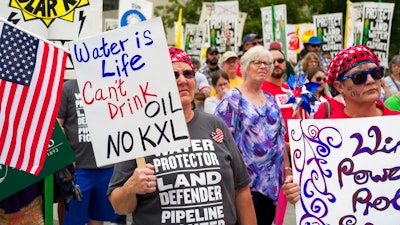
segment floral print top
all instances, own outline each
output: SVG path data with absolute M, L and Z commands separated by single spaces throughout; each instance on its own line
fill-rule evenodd
M 264 106 L 260 107 L 254 105 L 236 88 L 226 93 L 224 97 L 215 110 L 215 115 L 222 119 L 228 125 L 241 152 L 249 174 L 253 180 L 250 185 L 252 191 L 261 193 L 273 200 L 276 201 L 278 197 L 279 191 L 283 183 L 284 175 L 284 167 L 283 158 L 286 151 L 284 136 L 286 130 L 285 123 L 278 105 L 271 94 L 264 92 L 266 103 Z

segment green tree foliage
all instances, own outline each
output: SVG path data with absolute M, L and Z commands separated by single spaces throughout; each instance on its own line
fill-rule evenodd
M 241 12 L 246 12 L 247 16 L 243 33 L 262 33 L 261 14 L 260 7 L 283 4 L 286 4 L 287 10 L 287 19 L 289 24 L 304 23 L 312 23 L 312 15 L 331 13 L 342 12 L 345 20 L 346 8 L 346 0 L 304 0 L 300 1 L 286 0 L 274 1 L 276 0 L 239 0 L 239 8 Z M 157 6 L 154 11 L 155 16 L 162 16 L 165 27 L 173 27 L 174 23 L 177 19 L 179 12 L 179 8 L 183 8 L 183 24 L 188 23 L 197 24 L 200 17 L 203 0 L 189 0 L 185 1 L 173 0 L 168 0 L 170 4 L 162 6 Z M 394 16 L 400 14 L 400 5 L 396 5 L 392 23 L 390 47 L 390 57 L 397 53 L 400 48 L 400 20 L 398 16 Z M 384 0 L 376 2 L 383 2 L 398 3 L 398 0 Z M 365 2 L 362 0 L 354 0 L 351 2 Z M 216 1 L 208 1 L 212 3 Z

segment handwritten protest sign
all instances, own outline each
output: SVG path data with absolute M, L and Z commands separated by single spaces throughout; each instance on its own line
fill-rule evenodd
M 91 136 L 97 165 L 101 166 L 171 150 L 190 146 L 189 136 L 169 55 L 161 18 L 155 18 L 104 33 L 90 38 L 74 41 L 71 46 L 72 56 L 76 69 L 78 83 L 83 100 L 88 126 Z
M 400 152 L 400 134 L 397 127 L 392 125 L 400 123 L 400 116 L 377 117 L 348 119 L 310 120 L 289 120 L 288 123 L 294 182 L 299 183 L 301 190 L 301 199 L 296 205 L 296 214 L 297 224 L 391 224 L 395 221 L 400 221 L 399 206 L 400 190 L 400 164 L 399 160 Z

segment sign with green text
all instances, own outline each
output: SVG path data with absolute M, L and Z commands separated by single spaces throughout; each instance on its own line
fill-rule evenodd
M 56 122 L 52 136 L 49 145 L 46 159 L 45 164 L 42 170 L 38 176 L 10 167 L 0 164 L 0 200 L 5 198 L 44 178 L 49 175 L 60 169 L 65 167 L 77 159 L 76 158 L 68 141 L 62 131 L 58 123 Z

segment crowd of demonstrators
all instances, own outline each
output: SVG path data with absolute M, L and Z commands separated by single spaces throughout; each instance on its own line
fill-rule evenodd
M 79 185 L 82 196 L 81 200 L 71 198 L 65 211 L 64 225 L 101 225 L 105 221 L 112 221 L 117 220 L 120 216 L 115 213 L 106 195 L 109 181 L 113 172 L 113 165 L 100 168 L 96 165 L 94 153 L 86 124 L 81 121 L 86 121 L 83 106 L 83 101 L 78 86 L 77 80 L 67 80 L 63 86 L 60 107 L 57 118 L 60 124 L 64 128 L 64 132 L 74 152 L 77 159 L 74 163 L 75 167 L 74 182 Z
M 206 98 L 205 102 L 204 103 L 204 112 L 212 114 L 214 114 L 215 110 L 215 109 L 218 104 L 222 99 L 226 92 L 227 93 L 230 89 L 230 81 L 228 76 L 225 71 L 221 70 L 220 70 L 212 76 L 212 83 L 213 89 L 217 93 L 213 96 Z
M 215 110 L 215 114 L 223 120 L 227 125 L 232 133 L 237 145 L 241 151 L 244 160 L 246 164 L 248 173 L 251 177 L 251 188 L 254 206 L 256 211 L 257 221 L 257 225 L 271 225 L 275 216 L 275 206 L 284 177 L 284 158 L 287 158 L 284 136 L 286 130 L 283 118 L 278 105 L 271 94 L 264 92 L 261 88 L 266 78 L 271 72 L 273 68 L 273 59 L 271 54 L 261 46 L 256 46 L 245 52 L 241 59 L 241 68 L 244 81 L 242 84 L 226 93 L 222 100 Z
M 116 212 L 123 214 L 132 214 L 134 225 L 182 224 L 206 222 L 212 224 L 220 224 L 233 225 L 237 223 L 244 225 L 256 225 L 256 219 L 249 184 L 251 180 L 248 174 L 239 150 L 228 128 L 223 121 L 212 115 L 196 110 L 192 104 L 196 87 L 194 73 L 190 74 L 184 71 L 193 71 L 192 63 L 185 51 L 175 48 L 169 48 L 170 55 L 184 115 L 192 144 L 192 147 L 151 156 L 145 157 L 147 163 L 145 168 L 137 168 L 135 160 L 117 163 L 109 185 L 108 196 Z M 187 157 L 193 159 L 194 163 L 177 163 L 175 167 L 169 166 L 165 160 L 173 160 L 178 161 Z M 204 190 L 208 193 L 203 196 L 208 199 L 198 199 L 196 194 Z M 205 213 L 203 217 L 195 217 L 194 212 Z M 219 211 L 215 215 L 210 211 Z
M 326 75 L 324 71 L 321 67 L 311 67 L 306 71 L 307 77 L 307 79 L 311 82 L 317 83 L 321 85 L 317 88 L 317 89 L 315 94 L 318 99 L 319 100 L 311 103 L 310 104 L 311 110 L 309 114 L 307 114 L 307 118 L 314 118 L 314 115 L 321 103 L 327 102 L 332 96 L 329 90 L 329 86 L 326 82 Z
M 394 55 L 389 63 L 388 68 L 389 66 L 389 75 L 384 79 L 387 86 L 390 90 L 392 96 L 400 91 L 400 55 Z
M 304 43 L 304 47 L 306 54 L 304 55 L 306 55 L 311 52 L 313 52 L 317 55 L 320 62 L 320 66 L 325 72 L 327 68 L 327 65 L 328 67 L 330 60 L 322 56 L 321 48 L 322 42 L 317 36 L 313 36 L 309 38 L 308 42 Z M 296 76 L 305 72 L 302 71 L 307 71 L 303 69 L 303 59 L 300 59 L 295 68 L 294 69 Z
M 390 110 L 380 101 L 381 81 L 384 76 L 384 69 L 380 65 L 379 59 L 372 50 L 365 46 L 359 45 L 349 47 L 340 51 L 332 60 L 328 68 L 327 75 L 331 79 L 336 90 L 342 95 L 345 102 L 345 107 L 333 114 L 328 118 L 346 118 L 373 117 L 391 115 L 399 115 L 400 112 Z M 283 187 L 285 195 L 290 203 L 296 203 L 300 198 L 300 186 L 293 182 L 293 176 L 288 176 Z
M 1 200 L 0 201 L 0 224 L 5 225 L 45 225 L 44 216 L 44 202 L 43 204 L 44 185 L 43 180 L 41 180 Z M 0 170 L 3 169 L 0 164 Z
M 199 69 L 199 72 L 205 75 L 209 84 L 210 88 L 212 84 L 211 79 L 211 78 L 214 73 L 219 70 L 222 70 L 222 68 L 219 64 L 220 54 L 217 48 L 213 46 L 207 48 L 206 53 L 206 62 L 205 60 L 206 65 L 205 65 Z

